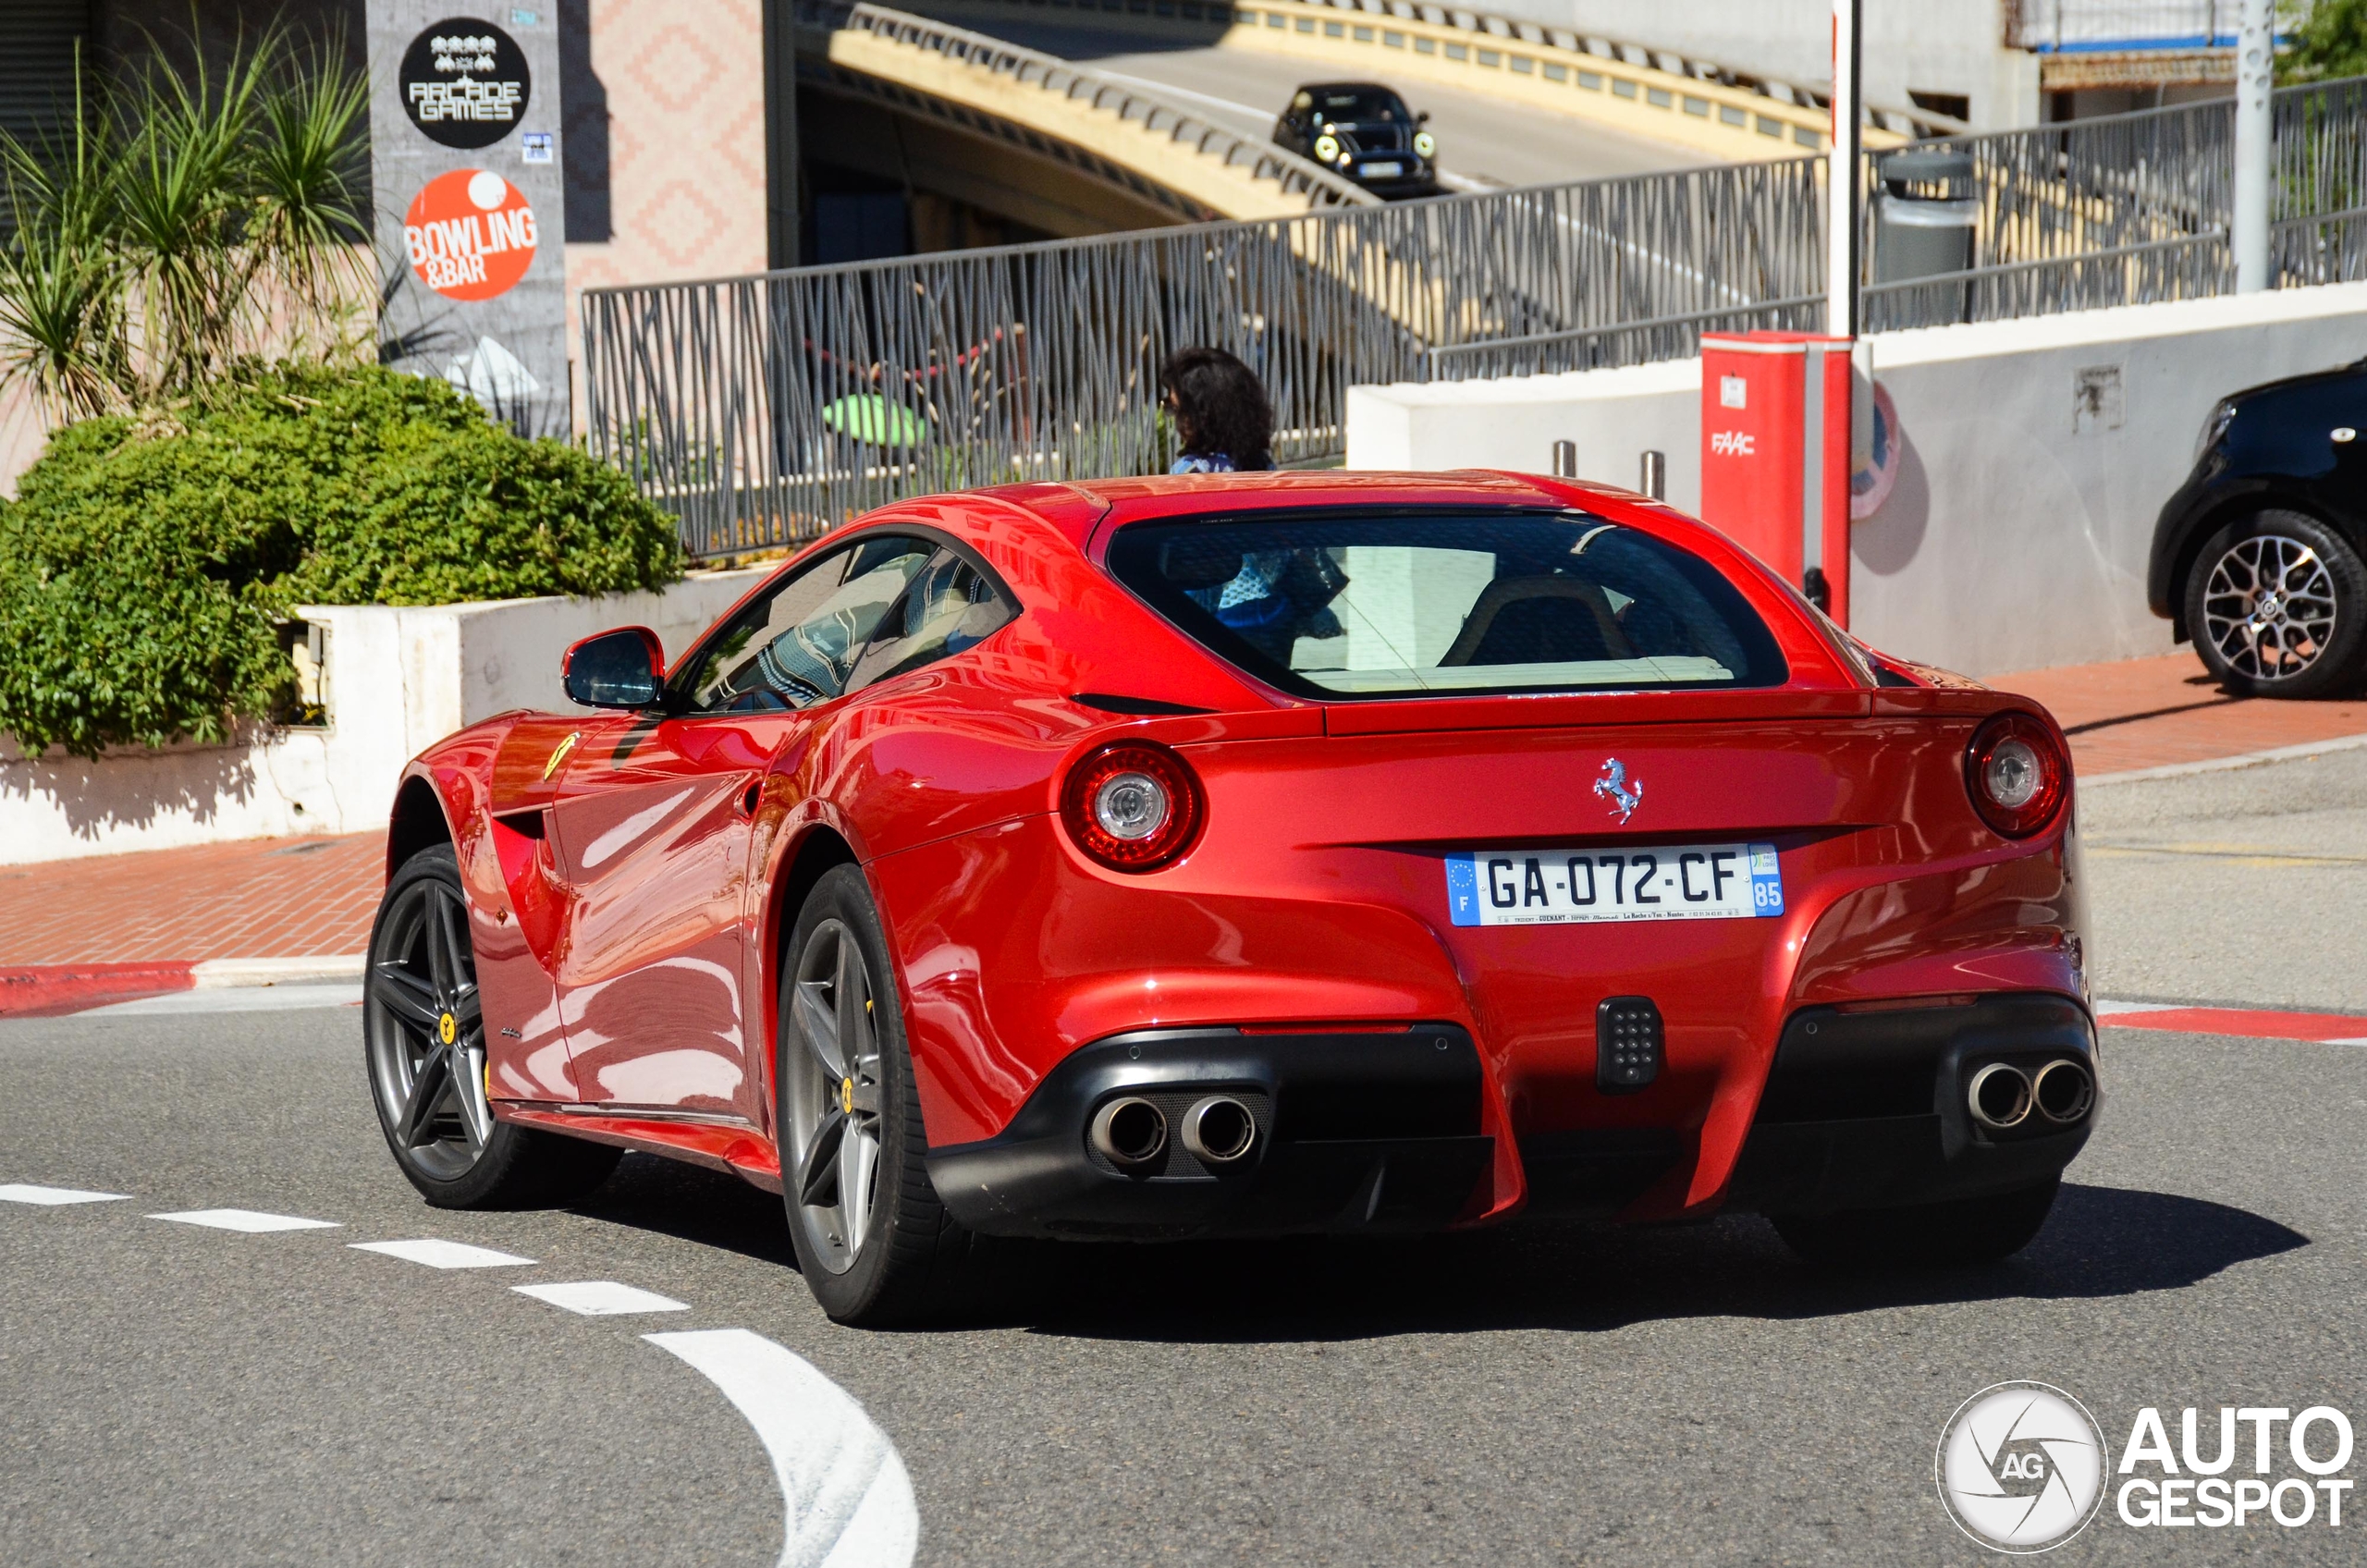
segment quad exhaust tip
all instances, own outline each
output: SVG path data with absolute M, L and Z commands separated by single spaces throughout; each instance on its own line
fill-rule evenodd
M 1209 1096 L 1197 1100 L 1184 1113 L 1181 1137 L 1186 1150 L 1206 1167 L 1228 1166 L 1246 1157 L 1255 1146 L 1258 1132 L 1255 1115 L 1244 1102 L 1228 1096 Z
M 1157 1162 L 1166 1148 L 1168 1131 L 1166 1115 L 1150 1100 L 1138 1096 L 1122 1096 L 1106 1103 L 1096 1114 L 1089 1127 L 1091 1146 L 1112 1164 L 1125 1170 L 1140 1169 Z
M 2092 1109 L 2095 1098 L 2095 1083 L 2085 1064 L 2070 1059 L 2058 1059 L 2042 1067 L 2032 1078 L 2031 1097 L 2040 1115 L 2057 1125 L 2068 1125 L 2085 1119 Z
M 2090 1068 L 2077 1060 L 2066 1058 L 2049 1061 L 2032 1073 L 2010 1063 L 1993 1063 L 1980 1069 L 1969 1081 L 1967 1104 L 1975 1121 L 1993 1131 L 2008 1131 L 2026 1123 L 2034 1112 L 2042 1121 L 2060 1127 L 2075 1124 L 2088 1117 L 2095 1104 L 2095 1082 Z
M 1992 1063 L 1979 1070 L 1971 1078 L 1968 1092 L 1968 1108 L 1974 1120 L 1991 1130 L 2005 1131 L 2019 1126 L 2029 1118 L 2032 1106 L 2032 1081 L 2020 1068 L 2005 1063 Z

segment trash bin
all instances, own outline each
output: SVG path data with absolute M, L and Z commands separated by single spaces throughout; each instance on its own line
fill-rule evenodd
M 1876 197 L 1875 279 L 1878 286 L 1965 272 L 1972 267 L 1981 205 L 1973 187 L 1974 163 L 1969 153 L 1941 148 L 1903 150 L 1883 158 L 1878 165 L 1881 189 Z M 1959 282 L 1921 289 L 1889 289 L 1877 296 L 1869 326 L 1910 326 L 1958 322 L 1968 319 L 1969 284 Z

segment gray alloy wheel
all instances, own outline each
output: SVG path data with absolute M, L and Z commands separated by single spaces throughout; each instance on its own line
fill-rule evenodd
M 380 1124 L 400 1170 L 429 1203 L 442 1207 L 480 1208 L 574 1201 L 600 1185 L 621 1159 L 622 1149 L 498 1120 L 492 1112 L 486 1080 L 486 1042 L 466 902 L 454 851 L 448 843 L 419 851 L 396 871 L 381 903 L 369 945 L 363 1014 L 365 1066 Z
M 2234 543 L 2210 567 L 2203 589 L 2203 632 L 2233 670 L 2257 680 L 2286 680 L 2305 672 L 2326 652 L 2339 612 L 2335 583 L 2326 562 L 2308 544 L 2282 533 L 2264 533 Z
M 2239 695 L 2306 698 L 2324 696 L 2358 681 L 2367 612 L 2367 570 L 2345 538 L 2312 516 L 2274 508 L 2222 529 L 2203 545 L 2188 577 L 2186 611 L 2188 629 L 2207 668 L 2230 691 Z
M 465 1176 L 480 1162 L 495 1129 L 486 1094 L 484 1029 L 465 906 L 459 889 L 434 876 L 420 876 L 393 890 L 374 935 L 365 998 L 365 1034 L 372 1084 L 391 1143 L 407 1169 L 447 1183 Z
M 814 926 L 795 962 L 791 1023 L 796 1049 L 783 1052 L 790 1148 L 797 1152 L 792 1169 L 784 1174 L 795 1195 L 792 1207 L 813 1258 L 833 1274 L 851 1269 L 875 1229 L 881 1159 L 881 1062 L 873 982 L 861 943 L 845 921 L 830 917 Z

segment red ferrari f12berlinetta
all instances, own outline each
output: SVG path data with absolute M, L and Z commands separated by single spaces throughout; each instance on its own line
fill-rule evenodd
M 631 1148 L 693 1160 L 781 1192 L 803 1275 L 832 1317 L 874 1322 L 928 1310 L 978 1235 L 1137 1239 L 1439 1230 L 1538 1213 L 1652 1219 L 1753 1208 L 1810 1258 L 1913 1261 L 2002 1256 L 2034 1235 L 2099 1104 L 2067 748 L 2036 704 L 1864 648 L 1725 538 L 1653 501 L 1582 483 L 1517 475 L 1332 472 L 1032 484 L 895 503 L 804 547 L 671 663 L 642 628 L 587 638 L 566 655 L 570 714 L 511 712 L 456 733 L 410 764 L 398 794 L 364 1009 L 369 1081 L 396 1160 L 433 1204 L 463 1207 L 578 1196 Z

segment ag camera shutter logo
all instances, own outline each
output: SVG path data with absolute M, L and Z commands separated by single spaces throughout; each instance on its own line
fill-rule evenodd
M 1944 1428 L 1934 1463 L 1938 1490 L 1952 1520 L 1977 1542 L 2002 1552 L 2025 1554 L 2047 1551 L 2078 1535 L 2096 1516 L 2109 1464 L 2101 1429 L 2084 1406 L 2064 1390 L 2042 1383 L 2017 1380 L 1985 1389 L 1960 1406 Z

